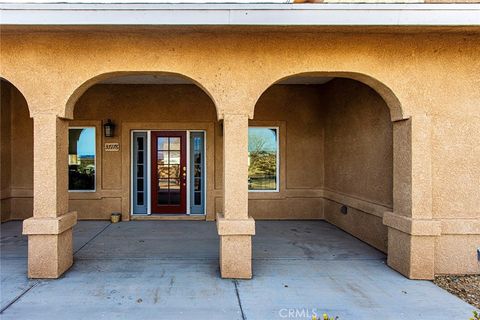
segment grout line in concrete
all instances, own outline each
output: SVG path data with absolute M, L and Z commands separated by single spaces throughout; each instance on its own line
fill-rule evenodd
M 322 257 L 314 258 L 292 257 L 275 257 L 261 258 L 263 257 L 252 258 L 253 261 L 302 261 L 306 260 L 314 262 L 317 261 L 325 261 L 329 262 L 334 261 L 376 261 L 374 260 L 382 261 L 386 261 L 386 256 L 384 257 L 366 257 L 344 258 L 328 258 Z M 188 261 L 193 260 L 200 260 L 204 261 L 213 260 L 218 260 L 218 257 L 199 257 L 195 258 L 177 257 L 168 256 L 162 257 L 116 257 L 110 257 L 86 257 L 76 258 L 79 260 L 113 260 L 134 259 L 161 260 L 165 259 L 174 260 L 184 260 Z M 1 256 L 1 260 L 12 260 L 27 259 L 27 256 L 11 256 L 9 257 Z M 88 242 L 75 252 L 75 254 L 87 244 L 95 238 L 91 238 Z
M 88 244 L 96 238 L 102 233 L 110 226 L 113 224 L 111 223 L 109 223 L 101 230 L 96 234 L 89 240 L 77 250 L 75 251 L 73 255 L 75 255 L 76 254 Z
M 20 299 L 21 298 L 32 289 L 37 286 L 40 282 L 41 281 L 35 281 L 33 284 L 16 297 L 4 307 L 0 310 L 0 314 L 1 314 Z
M 212 261 L 216 261 L 220 258 L 216 257 L 208 258 L 193 258 L 171 257 L 168 256 L 164 257 L 135 257 L 129 256 L 125 257 L 111 256 L 113 257 L 104 256 L 102 257 L 79 257 L 75 260 L 152 260 L 159 261 L 163 260 L 174 261 L 206 261 L 204 262 Z M 313 259 L 301 258 L 253 258 L 252 261 L 275 261 L 279 262 L 286 261 L 284 262 L 295 261 L 328 262 L 342 262 L 349 261 L 353 262 L 374 261 L 378 261 L 382 262 L 386 261 L 386 258 L 366 258 L 344 259 L 331 259 L 317 258 Z
M 238 286 L 238 281 L 236 280 L 231 281 L 233 282 L 235 289 L 235 291 L 237 299 L 238 304 L 241 312 L 242 320 L 246 320 L 247 319 L 243 309 L 240 297 Z
M 309 261 L 316 262 L 320 261 L 325 262 L 348 261 L 385 261 L 387 257 L 383 258 L 346 258 L 342 259 L 330 258 L 324 258 L 320 257 L 318 258 L 252 258 L 253 261 Z
M 103 256 L 105 257 L 79 257 L 75 259 L 78 260 L 156 260 L 181 261 L 218 261 L 219 258 L 192 258 L 170 257 L 118 257 L 108 257 Z

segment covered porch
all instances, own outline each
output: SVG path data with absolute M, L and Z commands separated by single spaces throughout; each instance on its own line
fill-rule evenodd
M 87 313 L 89 318 L 196 319 L 278 319 L 287 318 L 310 319 L 313 313 L 321 314 L 325 312 L 340 319 L 401 318 L 437 319 L 440 313 L 444 318 L 467 318 L 472 310 L 471 306 L 427 281 L 411 281 L 387 266 L 386 255 L 325 221 L 256 221 L 256 235 L 253 239 L 253 280 L 247 281 L 220 278 L 218 265 L 219 243 L 215 223 L 202 221 L 136 221 L 114 224 L 104 221 L 79 221 L 73 230 L 74 266 L 58 280 L 27 280 L 27 237 L 21 234 L 22 221 L 12 221 L 1 224 L 1 301 L 2 319 L 34 318 L 39 319 L 63 318 L 84 319 Z
M 387 254 L 388 265 L 411 279 L 431 279 L 438 274 L 479 273 L 477 250 L 480 239 L 478 189 L 479 166 L 475 147 L 478 143 L 478 67 L 474 62 L 479 53 L 476 28 L 451 28 L 446 29 L 379 26 L 366 33 L 364 28 L 345 28 L 303 24 L 286 29 L 284 24 L 250 26 L 213 26 L 169 25 L 161 18 L 151 27 L 105 28 L 108 24 L 78 26 L 59 21 L 57 27 L 46 25 L 36 32 L 15 23 L 22 15 L 39 16 L 14 7 L 9 12 L 10 25 L 2 29 L 0 135 L 0 221 L 23 220 L 23 233 L 28 235 L 28 277 L 42 279 L 59 277 L 72 266 L 75 242 L 71 231 L 78 220 L 107 220 L 113 212 L 121 212 L 123 220 L 144 219 L 174 211 L 162 212 L 155 207 L 167 202 L 165 193 L 168 184 L 168 204 L 181 202 L 180 220 L 197 210 L 188 207 L 198 193 L 200 214 L 205 221 L 217 220 L 221 277 L 243 279 L 252 277 L 252 238 L 257 220 L 325 220 Z M 193 170 L 197 164 L 186 157 L 164 157 L 189 148 L 158 143 L 135 149 L 133 137 L 167 138 L 168 131 L 182 131 L 177 135 L 203 134 L 205 155 L 200 191 L 194 189 Z M 255 149 L 257 164 L 276 163 L 267 170 L 251 170 L 250 130 L 267 129 L 276 141 Z M 151 12 L 167 15 L 190 17 L 191 11 L 168 6 Z M 310 10 L 264 9 L 260 10 L 285 16 L 311 14 Z M 149 148 L 152 155 L 149 170 L 134 157 Z M 453 16 L 463 17 L 454 23 L 470 21 L 465 9 L 449 9 Z M 83 149 L 78 147 L 80 129 L 90 133 Z M 110 119 L 116 126 L 116 133 L 110 136 L 102 131 Z M 226 10 L 248 19 L 241 5 Z M 103 10 L 124 14 L 109 3 Z M 86 18 L 75 9 L 69 12 L 81 20 Z M 410 12 L 424 12 L 423 5 Z M 324 21 L 315 15 L 316 23 Z
M 419 268 L 416 275 L 410 273 L 411 258 L 403 255 L 409 252 L 388 244 L 390 234 L 388 218 L 393 209 L 395 172 L 399 182 L 406 177 L 402 163 L 393 171 L 394 159 L 393 139 L 409 141 L 409 124 L 399 120 L 398 108 L 392 106 L 373 88 L 359 80 L 329 73 L 307 73 L 280 79 L 267 88 L 254 103 L 242 104 L 255 106 L 254 110 L 225 112 L 197 82 L 182 75 L 169 73 L 126 73 L 103 74 L 77 89 L 67 104 L 69 117 L 41 114 L 28 118 L 28 103 L 11 83 L 3 82 L 12 99 L 7 99 L 11 121 L 5 131 L 12 136 L 4 157 L 11 156 L 16 165 L 6 162 L 5 168 L 12 178 L 5 183 L 6 197 L 5 221 L 25 218 L 22 231 L 29 236 L 29 278 L 57 278 L 73 264 L 71 227 L 79 220 L 108 220 L 113 211 L 121 213 L 123 220 L 216 220 L 220 237 L 219 258 L 222 278 L 251 279 L 252 236 L 255 232 L 255 220 L 326 220 L 389 255 L 389 266 L 412 278 L 432 278 L 433 268 Z M 24 153 L 33 161 L 18 166 L 16 160 L 22 157 L 14 141 L 24 136 L 27 141 Z M 112 119 L 117 127 L 107 135 L 106 126 Z M 393 135 L 394 127 L 405 135 Z M 20 130 L 20 123 L 29 125 L 25 130 Z

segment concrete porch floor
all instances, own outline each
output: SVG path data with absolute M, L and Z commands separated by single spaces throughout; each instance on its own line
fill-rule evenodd
M 14 221 L 1 224 L 1 299 L 2 319 L 248 319 L 310 319 L 313 311 L 347 319 L 469 319 L 473 307 L 427 281 L 410 281 L 385 265 L 385 255 L 328 223 L 321 221 L 257 221 L 257 234 L 254 238 L 254 279 L 245 281 L 220 279 L 218 267 L 218 238 L 214 222 L 186 221 L 139 221 L 114 224 L 102 221 L 80 221 L 74 229 L 75 264 L 62 278 L 55 280 L 28 280 L 26 276 L 27 240 L 21 233 L 21 222 Z

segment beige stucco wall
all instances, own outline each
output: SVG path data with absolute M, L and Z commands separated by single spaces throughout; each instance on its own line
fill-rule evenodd
M 346 79 L 335 79 L 325 85 L 327 106 L 325 114 L 325 189 L 327 193 L 325 203 L 325 216 L 327 220 L 383 251 L 387 252 L 387 227 L 382 223 L 383 211 L 391 211 L 393 206 L 393 140 L 392 126 L 388 107 L 380 96 L 372 89 L 361 83 Z M 350 206 L 346 214 L 341 213 L 340 208 L 348 203 L 340 197 L 346 197 L 351 200 L 362 204 L 362 206 Z M 377 210 L 364 210 L 369 206 L 374 206 Z
M 316 33 L 315 28 L 293 29 L 259 28 L 252 30 L 224 28 L 212 29 L 197 27 L 187 32 L 181 29 L 131 30 L 111 36 L 112 28 L 107 33 L 100 30 L 58 30 L 52 32 L 47 27 L 36 32 L 27 32 L 13 28 L 3 31 L 0 75 L 15 84 L 25 96 L 33 113 L 50 112 L 71 118 L 76 99 L 92 84 L 114 72 L 170 72 L 183 74 L 196 80 L 214 100 L 219 119 L 229 113 L 248 113 L 252 118 L 255 105 L 262 93 L 274 82 L 290 75 L 302 73 L 344 76 L 362 81 L 374 88 L 388 104 L 397 137 L 407 143 L 395 145 L 397 166 L 394 170 L 394 213 L 402 218 L 393 228 L 402 229 L 404 239 L 411 239 L 412 249 L 419 242 L 435 240 L 435 269 L 437 273 L 455 271 L 459 273 L 478 271 L 475 248 L 480 233 L 478 183 L 480 179 L 480 152 L 477 141 L 480 134 L 480 89 L 480 38 L 478 29 L 430 29 L 424 34 L 420 28 L 388 29 L 349 29 L 339 33 L 332 28 Z M 431 235 L 421 234 L 415 227 L 427 223 L 436 230 Z M 414 232 L 416 238 L 408 238 Z M 410 261 L 418 259 L 416 254 Z M 462 242 L 462 250 L 457 249 Z

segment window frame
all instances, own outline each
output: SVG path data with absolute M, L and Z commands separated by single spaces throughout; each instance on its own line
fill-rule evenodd
M 207 164 L 207 130 L 187 130 L 187 140 L 189 144 L 187 150 L 187 160 L 188 164 L 187 167 L 190 174 L 187 175 L 187 184 L 189 185 L 189 189 L 187 191 L 187 215 L 198 216 L 205 216 L 206 218 L 207 212 Z M 202 198 L 203 206 L 203 213 L 192 213 L 191 211 L 192 204 L 191 179 L 193 176 L 190 171 L 191 161 L 190 138 L 192 133 L 203 133 L 203 146 L 202 150 L 203 154 L 203 175 L 202 179 L 203 183 L 203 194 Z
M 97 127 L 92 125 L 88 125 L 84 126 L 69 126 L 68 129 L 68 136 L 70 132 L 70 129 L 85 129 L 90 128 L 94 129 L 94 142 L 93 140 L 95 153 L 94 164 L 95 168 L 94 181 L 94 189 L 84 190 L 72 190 L 68 188 L 68 192 L 71 193 L 95 193 L 97 190 L 97 155 L 97 141 L 96 143 L 97 137 Z M 70 184 L 68 179 L 67 183 L 68 187 Z M 69 175 L 67 175 L 67 176 L 69 180 Z M 67 150 L 69 147 L 68 145 Z
M 276 132 L 276 168 L 275 172 L 276 180 L 276 189 L 254 190 L 248 189 L 249 194 L 250 193 L 279 193 L 280 191 L 280 127 L 278 126 L 253 125 L 248 125 L 248 129 L 253 128 L 274 129 Z M 247 152 L 248 154 L 248 150 L 247 148 Z M 248 180 L 247 182 L 248 185 Z M 248 179 L 248 175 L 247 178 Z

